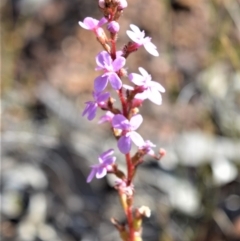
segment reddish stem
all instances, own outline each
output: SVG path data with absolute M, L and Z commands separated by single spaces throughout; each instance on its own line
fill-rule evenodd
M 128 223 L 129 231 L 129 241 L 134 241 L 134 235 L 133 218 L 132 207 L 133 199 L 133 195 L 131 195 L 128 199 L 127 203 L 126 212 L 127 219 Z M 132 182 L 133 175 L 134 169 L 131 158 L 130 153 L 128 153 L 124 156 L 126 157 L 127 171 L 127 186 L 131 186 Z M 123 90 L 122 88 L 118 91 L 118 95 L 122 105 L 122 110 L 123 114 L 127 119 L 128 117 L 128 104 L 123 94 Z M 111 44 L 112 42 L 111 53 L 111 57 L 113 60 L 116 59 L 116 42 L 113 36 L 112 35 Z M 120 76 L 119 76 L 120 78 L 122 77 Z
M 118 93 L 120 101 L 121 101 L 123 114 L 127 119 L 128 117 L 128 110 L 126 101 L 123 95 L 123 89 L 121 89 L 123 88 L 119 89 Z
M 132 205 L 128 205 L 127 210 L 127 217 L 129 229 L 129 241 L 134 241 L 134 235 L 133 220 L 132 209 Z M 129 202 L 132 202 L 132 198 L 131 196 L 131 201 Z

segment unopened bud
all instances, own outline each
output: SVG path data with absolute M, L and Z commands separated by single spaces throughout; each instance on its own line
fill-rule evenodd
M 128 4 L 126 0 L 118 0 L 118 10 L 120 11 L 124 9 L 128 6 Z
M 148 217 L 148 219 L 151 215 L 151 211 L 150 208 L 146 206 L 143 206 L 138 209 L 137 210 L 138 214 L 143 217 Z
M 160 158 L 164 157 L 166 154 L 166 150 L 162 148 L 161 147 L 159 151 L 160 157 Z
M 133 108 L 142 106 L 143 100 L 134 98 L 132 101 L 132 106 Z
M 100 8 L 105 8 L 105 0 L 99 0 L 98 4 Z
M 108 31 L 114 34 L 118 32 L 119 32 L 120 27 L 118 22 L 114 21 L 112 21 L 107 25 L 107 29 L 110 30 Z

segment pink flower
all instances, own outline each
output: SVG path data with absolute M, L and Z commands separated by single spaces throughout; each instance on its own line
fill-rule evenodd
M 99 156 L 98 161 L 99 159 L 99 164 L 93 165 L 91 167 L 92 169 L 87 179 L 88 184 L 90 182 L 91 182 L 94 177 L 95 175 L 97 179 L 103 178 L 107 173 L 107 171 L 111 171 L 112 169 L 112 164 L 115 162 L 116 158 L 117 157 L 110 157 L 114 152 L 114 150 L 112 149 L 107 150 L 109 151 L 104 152 Z
M 154 145 L 151 141 L 147 140 L 147 142 L 146 140 L 143 146 L 139 147 L 139 149 L 144 151 L 144 153 L 151 155 L 149 156 L 154 156 L 155 154 L 153 150 L 152 151 L 152 147 L 156 147 L 156 145 Z
M 100 37 L 105 36 L 104 30 L 100 27 L 107 22 L 107 19 L 104 17 L 99 21 L 96 19 L 90 17 L 86 17 L 83 21 L 83 22 L 80 21 L 78 22 L 81 27 L 85 29 L 93 31 L 97 37 Z
M 135 143 L 135 145 L 139 147 L 144 145 L 144 141 L 142 137 L 135 131 L 141 124 L 143 120 L 142 115 L 138 114 L 132 117 L 130 121 L 120 114 L 116 114 L 112 119 L 112 124 L 113 128 L 122 130 L 122 134 L 118 141 L 118 147 L 120 151 L 124 154 L 128 153 L 131 149 L 131 141 Z
M 129 78 L 131 82 L 132 82 L 136 85 L 142 87 L 143 91 L 142 93 L 139 93 L 134 96 L 136 97 L 134 98 L 143 100 L 148 99 L 154 103 L 158 105 L 161 105 L 162 101 L 162 98 L 160 93 L 158 92 L 165 92 L 165 90 L 162 85 L 155 81 L 152 81 L 152 78 L 144 68 L 140 67 L 138 71 L 142 74 L 141 75 L 134 73 L 129 74 Z M 125 85 L 124 86 L 125 88 L 130 89 L 133 87 Z
M 148 52 L 154 56 L 159 56 L 159 54 L 157 50 L 156 51 L 156 46 L 151 42 L 151 38 L 149 37 L 145 37 L 145 32 L 140 30 L 136 25 L 131 24 L 130 26 L 131 30 L 127 30 L 127 34 L 132 41 L 136 43 L 135 44 L 136 49 L 143 45 L 147 52 Z
M 102 51 L 97 55 L 96 60 L 97 65 L 96 70 L 104 70 L 105 73 L 102 75 L 97 77 L 94 82 L 94 88 L 96 92 L 98 92 L 103 91 L 106 87 L 109 81 L 112 86 L 115 90 L 119 90 L 122 86 L 122 82 L 116 72 L 120 70 L 125 64 L 126 60 L 124 57 L 118 56 L 117 56 L 115 60 L 112 60 L 112 59 L 108 52 L 104 51 Z
M 88 120 L 91 120 L 95 118 L 97 109 L 98 106 L 103 107 L 105 106 L 105 101 L 110 97 L 110 93 L 106 92 L 107 93 L 96 93 L 94 92 L 92 93 L 94 100 L 95 101 L 91 101 L 85 102 L 86 106 L 82 114 L 82 116 L 88 115 Z

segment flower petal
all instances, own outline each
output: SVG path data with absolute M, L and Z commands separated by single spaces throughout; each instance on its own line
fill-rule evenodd
M 95 118 L 97 109 L 97 104 L 94 104 L 88 111 L 88 117 L 87 117 L 89 121 L 93 120 Z
M 156 89 L 161 92 L 165 92 L 165 88 L 159 83 L 155 81 L 151 81 L 150 84 L 151 87 Z
M 125 64 L 126 63 L 126 59 L 123 57 L 119 57 L 115 59 L 112 64 L 113 68 L 113 69 L 115 72 L 122 68 Z
M 130 127 L 130 123 L 129 122 L 123 115 L 119 114 L 118 114 L 114 116 L 112 120 L 112 126 L 117 129 L 124 130 L 128 129 Z
M 95 175 L 96 175 L 97 169 L 96 168 L 92 168 L 92 169 L 90 173 L 87 178 L 87 183 L 91 182 Z
M 95 19 L 90 17 L 87 17 L 83 20 L 83 24 L 80 20 L 79 23 L 79 25 L 84 28 L 90 30 L 91 30 L 97 27 L 97 25 L 99 21 Z
M 97 26 L 100 27 L 109 21 L 104 17 L 100 19 Z
M 114 150 L 112 149 L 110 149 L 102 153 L 99 157 L 100 158 L 103 160 L 114 153 Z
M 111 122 L 114 115 L 112 112 L 108 111 L 107 111 L 105 115 L 101 116 L 98 122 L 98 124 L 101 124 L 105 122 Z
M 94 89 L 96 92 L 100 92 L 104 90 L 106 87 L 108 83 L 108 76 L 104 75 L 106 76 L 97 76 L 99 77 L 95 78 L 94 83 Z
M 142 137 L 137 132 L 133 131 L 130 133 L 130 137 L 131 139 L 137 147 L 140 147 L 144 145 L 144 141 Z
M 102 51 L 96 56 L 95 60 L 96 58 L 96 62 L 99 67 L 104 69 L 104 67 L 105 69 L 107 65 L 107 68 L 110 64 L 111 65 L 112 60 L 110 55 L 106 51 Z
M 86 104 L 86 105 L 84 110 L 82 114 L 82 117 L 83 115 L 84 117 L 89 110 L 90 107 L 91 109 L 91 103 L 93 103 L 89 101 L 89 102 L 84 103 Z
M 154 103 L 158 105 L 161 105 L 162 103 L 162 99 L 161 95 L 158 90 L 151 88 L 152 89 L 148 91 L 148 99 Z
M 148 77 L 149 75 L 149 74 L 144 68 L 140 67 L 139 68 L 138 67 L 139 71 L 143 77 Z
M 122 86 L 122 82 L 118 75 L 116 73 L 112 73 L 107 76 L 109 76 L 109 80 L 112 86 L 115 90 L 119 90 Z
M 126 136 L 121 136 L 119 140 L 118 141 L 118 147 L 120 151 L 124 154 L 126 154 L 130 152 L 131 148 L 131 140 L 129 136 L 128 137 Z
M 129 38 L 134 42 L 140 45 L 142 45 L 142 41 L 140 40 L 139 39 L 137 35 L 135 35 L 137 34 L 129 30 L 126 31 L 126 32 Z
M 110 97 L 110 93 L 106 92 L 107 93 L 103 93 L 99 94 L 99 95 L 96 100 L 97 104 L 98 103 L 102 102 L 106 100 Z
M 111 165 L 115 162 L 116 158 L 117 157 L 109 157 L 104 160 L 104 165 L 106 166 L 110 166 Z
M 148 94 L 146 90 L 144 92 L 136 94 L 134 98 L 142 100 L 144 100 L 148 98 Z
M 107 171 L 105 167 L 99 167 L 97 170 L 96 174 L 96 178 L 99 179 L 104 177 L 107 173 Z
M 133 116 L 130 121 L 131 129 L 132 130 L 136 130 L 141 124 L 143 120 L 143 118 L 140 114 L 136 114 L 138 115 Z
M 138 26 L 134 25 L 135 24 L 130 24 L 130 27 L 134 33 L 138 34 L 142 33 L 141 32 Z
M 157 50 L 156 51 L 156 47 L 152 42 L 148 42 L 144 44 L 144 47 L 146 50 L 148 52 L 152 55 L 157 57 L 158 55 L 159 57 L 159 54 Z
M 144 85 L 144 80 L 143 76 L 135 73 L 132 73 L 128 75 L 129 78 L 131 82 L 133 82 L 135 85 L 140 86 Z

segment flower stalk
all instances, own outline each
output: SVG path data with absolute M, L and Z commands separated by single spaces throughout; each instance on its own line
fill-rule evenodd
M 96 59 L 97 66 L 95 70 L 102 72 L 94 81 L 93 101 L 88 101 L 82 115 L 87 117 L 89 121 L 93 120 L 96 116 L 98 108 L 105 112 L 104 116 L 100 117 L 99 124 L 108 123 L 117 142 L 118 149 L 125 157 L 127 174 L 118 168 L 117 161 L 112 148 L 102 153 L 98 159 L 99 163 L 92 166 L 89 176 L 87 178 L 87 182 L 91 182 L 95 176 L 98 179 L 104 177 L 109 174 L 115 175 L 116 179 L 115 188 L 118 193 L 123 210 L 126 216 L 126 221 L 123 225 L 113 218 L 110 220 L 118 231 L 120 236 L 123 241 L 142 241 L 142 219 L 145 217 L 150 217 L 150 208 L 143 206 L 139 208 L 135 208 L 133 204 L 134 198 L 134 189 L 133 180 L 138 167 L 144 160 L 145 155 L 149 155 L 157 160 L 166 154 L 162 149 L 157 156 L 153 149 L 155 146 L 150 140 L 144 140 L 142 136 L 136 131 L 143 121 L 143 117 L 139 113 L 139 109 L 145 100 L 149 100 L 158 105 L 161 105 L 162 101 L 161 93 L 165 91 L 163 87 L 157 82 L 152 80 L 151 76 L 144 68 L 139 67 L 140 74 L 136 73 L 127 73 L 125 67 L 126 61 L 129 55 L 136 52 L 142 45 L 152 56 L 159 56 L 156 46 L 151 41 L 150 37 L 145 36 L 145 32 L 140 30 L 136 25 L 132 24 L 126 32 L 131 41 L 126 44 L 122 50 L 117 50 L 117 38 L 120 27 L 118 21 L 128 4 L 126 0 L 99 0 L 99 7 L 103 14 L 103 18 L 99 20 L 90 17 L 86 17 L 83 22 L 79 21 L 79 25 L 83 28 L 93 32 L 104 50 L 97 54 Z M 115 107 L 115 101 L 107 90 L 109 84 L 117 94 L 122 108 Z M 132 154 L 132 146 L 134 143 L 138 148 L 135 154 Z M 124 79 L 128 79 L 131 85 L 122 84 Z M 107 35 L 103 27 L 106 23 Z

